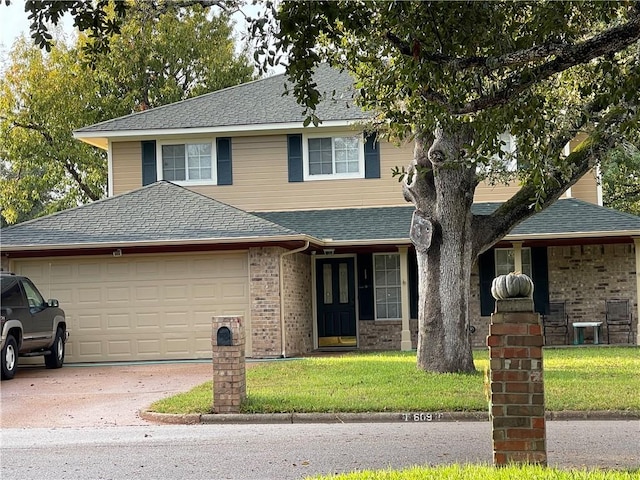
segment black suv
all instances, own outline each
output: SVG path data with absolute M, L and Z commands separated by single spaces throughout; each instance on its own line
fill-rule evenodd
M 35 286 L 28 278 L 3 271 L 0 275 L 1 289 L 0 316 L 1 324 L 1 373 L 2 379 L 10 379 L 14 377 L 18 362 L 18 356 L 44 356 L 46 368 L 59 368 L 63 365 L 65 349 L 65 344 L 68 338 L 64 311 L 60 308 L 57 300 L 53 299 L 45 301 Z

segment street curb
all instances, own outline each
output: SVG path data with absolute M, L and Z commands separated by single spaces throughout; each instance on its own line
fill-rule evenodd
M 182 415 L 158 413 L 145 410 L 140 410 L 139 417 L 147 421 L 168 424 L 268 424 L 355 423 L 419 423 L 442 422 L 489 421 L 489 415 L 485 412 L 418 412 L 402 413 L 382 412 L 360 413 L 281 413 L 259 414 L 186 414 Z M 548 421 L 591 420 L 629 420 L 640 419 L 640 412 L 630 411 L 561 411 L 559 412 L 547 412 L 545 416 Z

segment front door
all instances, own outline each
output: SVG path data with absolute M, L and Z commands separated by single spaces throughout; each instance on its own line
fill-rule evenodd
M 332 258 L 330 259 L 318 259 L 316 263 L 317 315 L 318 347 L 357 347 L 356 325 L 355 289 L 354 258 Z

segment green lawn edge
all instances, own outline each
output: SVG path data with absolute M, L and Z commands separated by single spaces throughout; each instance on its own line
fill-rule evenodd
M 368 470 L 343 474 L 325 475 L 307 477 L 307 480 L 423 480 L 427 479 L 450 480 L 508 480 L 519 479 L 552 480 L 628 480 L 637 479 L 640 470 L 581 470 L 575 469 L 561 470 L 556 468 L 533 465 L 513 465 L 497 468 L 485 465 L 465 465 L 454 464 L 434 467 L 416 467 L 400 470 L 380 470 L 376 471 Z
M 487 411 L 486 380 L 489 361 L 487 350 L 473 352 L 477 371 L 472 374 L 438 374 L 419 371 L 415 365 L 415 352 L 354 352 L 339 356 L 311 357 L 256 363 L 247 369 L 247 398 L 242 407 L 242 413 L 354 413 L 377 412 L 470 412 Z M 545 398 L 547 411 L 609 411 L 640 412 L 640 375 L 640 347 L 582 347 L 559 349 L 545 349 L 544 358 Z M 207 414 L 212 412 L 213 393 L 212 382 L 208 381 L 186 392 L 156 401 L 148 408 L 151 412 L 177 414 Z

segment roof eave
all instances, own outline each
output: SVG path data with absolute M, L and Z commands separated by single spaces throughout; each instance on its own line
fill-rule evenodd
M 245 244 L 261 242 L 268 243 L 272 243 L 296 241 L 308 241 L 315 244 L 321 244 L 322 242 L 315 238 L 308 235 L 299 234 L 297 235 L 261 236 L 254 236 L 226 238 L 185 239 L 175 240 L 141 241 L 113 242 L 75 243 L 38 245 L 31 244 L 25 245 L 3 245 L 0 251 L 8 253 L 13 252 L 52 250 L 50 251 L 74 249 L 81 250 L 115 248 L 113 249 L 132 247 L 163 247 L 197 245 L 234 244 Z
M 107 149 L 109 140 L 116 140 L 154 138 L 170 136 L 183 136 L 209 134 L 248 134 L 259 132 L 263 134 L 280 133 L 284 131 L 307 130 L 314 128 L 336 128 L 351 127 L 365 121 L 364 117 L 360 119 L 346 120 L 332 120 L 324 121 L 317 127 L 313 126 L 305 127 L 302 122 L 273 123 L 265 124 L 235 125 L 230 125 L 211 127 L 189 128 L 130 130 L 87 131 L 77 130 L 73 132 L 74 138 L 103 149 Z
M 552 233 L 517 234 L 508 234 L 502 239 L 508 241 L 529 240 L 541 240 L 564 239 L 597 238 L 628 237 L 632 237 L 640 235 L 640 230 L 618 230 L 616 231 L 600 231 L 578 232 Z

